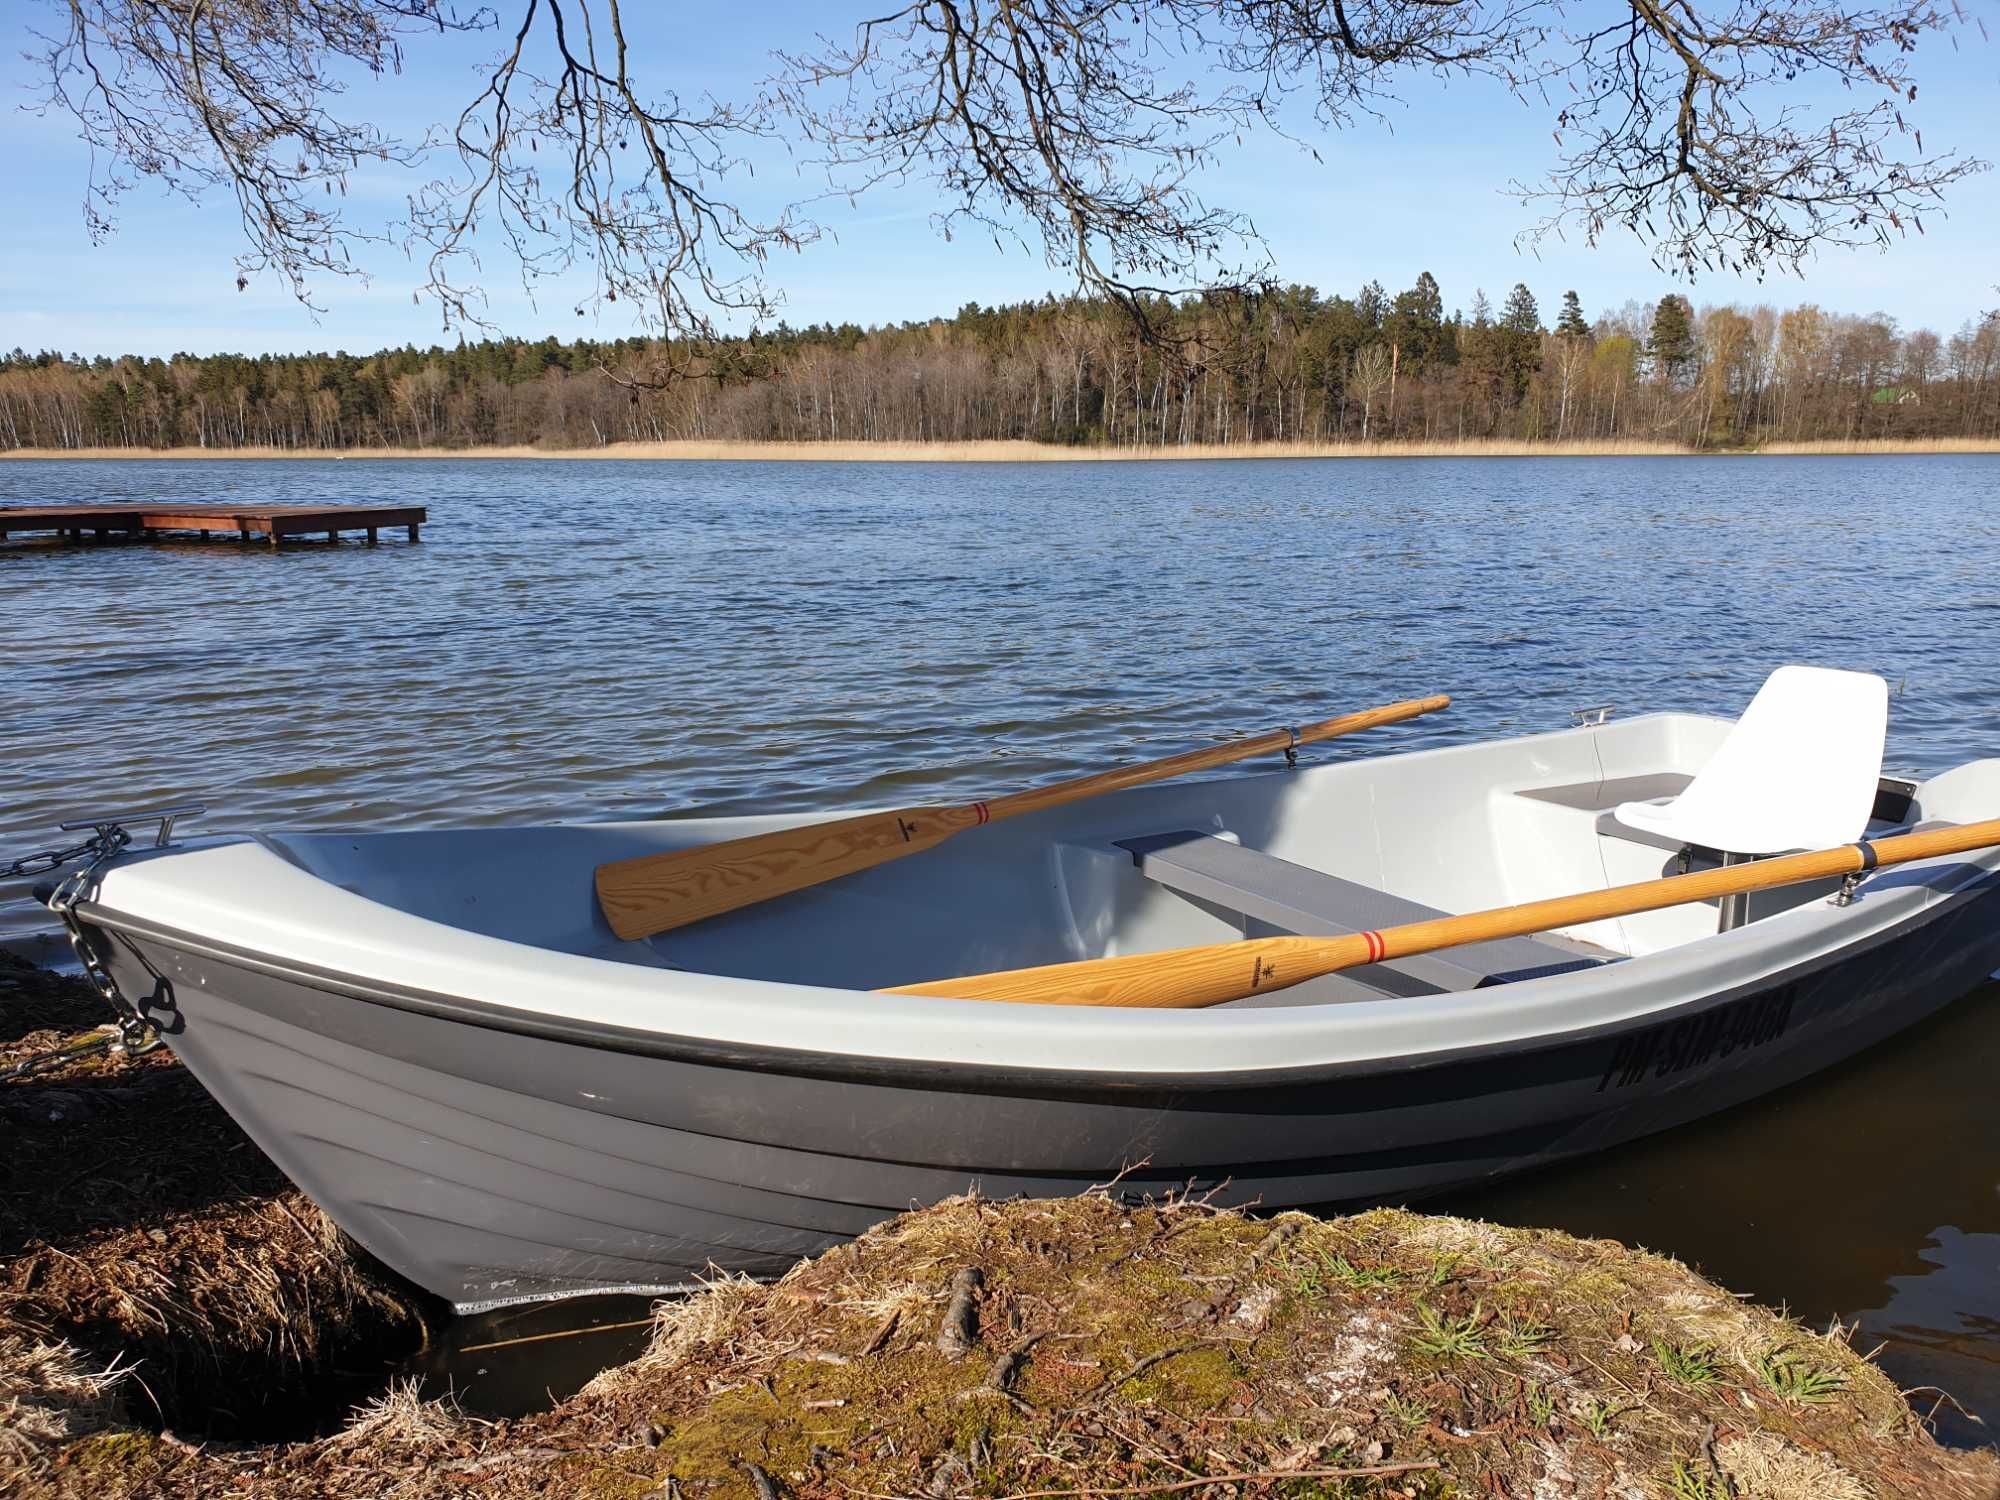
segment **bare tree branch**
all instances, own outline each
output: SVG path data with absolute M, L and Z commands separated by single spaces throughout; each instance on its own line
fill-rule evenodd
M 1305 144 L 1300 114 L 1321 131 L 1384 118 L 1416 78 L 1482 79 L 1552 113 L 1560 157 L 1547 180 L 1515 189 L 1548 209 L 1527 240 L 1577 226 L 1592 243 L 1617 226 L 1641 235 L 1671 272 L 1796 266 L 1819 247 L 1887 243 L 1984 161 L 1926 153 L 1914 120 L 1913 48 L 1959 21 L 1935 0 L 913 0 L 781 61 L 763 97 L 738 105 L 646 83 L 633 59 L 625 0 L 513 0 L 510 31 L 487 8 L 460 13 L 436 0 L 42 0 L 59 18 L 36 57 L 48 82 L 42 107 L 68 111 L 93 152 L 85 215 L 94 236 L 110 232 L 119 197 L 143 177 L 191 198 L 225 187 L 238 201 L 246 244 L 239 277 L 274 269 L 303 301 L 319 276 L 356 274 L 355 241 L 396 237 L 425 259 L 424 285 L 450 328 L 484 323 L 478 245 L 504 244 L 530 291 L 549 278 L 588 275 L 578 308 L 620 301 L 672 351 L 667 377 L 712 367 L 704 352 L 723 331 L 769 320 L 777 299 L 764 277 L 772 250 L 801 248 L 819 235 L 801 205 L 753 218 L 740 187 L 755 152 L 802 139 L 838 196 L 915 182 L 941 195 L 934 222 L 947 237 L 972 229 L 1023 246 L 1157 335 L 1166 302 L 1199 291 L 1244 308 L 1272 290 L 1269 254 L 1249 218 L 1201 192 L 1247 131 L 1270 130 Z M 451 125 L 406 142 L 337 110 L 355 66 L 377 75 L 400 71 L 408 38 L 492 30 L 503 40 L 480 89 Z M 411 194 L 406 223 L 357 228 L 340 210 L 351 175 L 363 169 L 415 166 L 443 154 L 448 165 Z
M 768 131 L 760 116 L 707 99 L 688 109 L 678 95 L 646 96 L 633 77 L 621 0 L 525 0 L 521 22 L 482 92 L 460 115 L 451 137 L 463 175 L 431 181 L 411 199 L 412 238 L 429 249 L 427 290 L 443 307 L 447 323 L 482 323 L 480 291 L 455 279 L 460 263 L 478 269 L 471 238 L 482 227 L 501 233 L 520 266 L 525 286 L 587 265 L 597 299 L 626 302 L 657 334 L 676 340 L 712 341 L 717 314 L 768 318 L 775 306 L 759 271 L 772 248 L 798 249 L 818 233 L 789 210 L 769 224 L 752 223 L 723 193 L 722 182 L 743 166 L 735 147 Z M 545 54 L 539 69 L 530 62 L 537 43 Z M 553 170 L 543 174 L 544 146 Z
M 92 239 L 101 240 L 115 230 L 118 202 L 140 177 L 198 203 L 210 189 L 227 188 L 237 201 L 247 248 L 239 261 L 239 287 L 260 270 L 276 270 L 300 300 L 311 306 L 310 282 L 316 274 L 356 274 L 348 246 L 367 235 L 345 224 L 337 202 L 357 169 L 380 163 L 409 165 L 420 157 L 424 142 L 403 142 L 366 123 L 333 113 L 344 92 L 343 65 L 357 65 L 374 75 L 401 72 L 405 35 L 470 29 L 484 23 L 486 12 L 458 19 L 429 0 L 58 0 L 56 29 L 32 32 L 47 85 L 40 107 L 72 114 L 92 155 L 83 213 Z
M 1656 264 L 1691 280 L 1701 269 L 1759 273 L 1772 266 L 1795 269 L 1818 248 L 1885 244 L 1941 205 L 1945 188 L 1988 163 L 1950 153 L 1925 156 L 1921 133 L 1904 115 L 1918 95 L 1909 60 L 1920 37 L 1953 25 L 1958 16 L 1924 0 L 1850 9 L 1802 0 L 1697 7 L 1693 0 L 1630 0 L 1630 14 L 1611 26 L 1570 38 L 1577 56 L 1568 71 L 1575 96 L 1555 121 L 1564 157 L 1545 185 L 1516 190 L 1552 208 L 1529 241 L 1577 225 L 1593 245 L 1611 228 L 1627 228 L 1652 245 Z M 1830 85 L 1861 102 L 1829 110 L 1782 102 L 1785 94 Z

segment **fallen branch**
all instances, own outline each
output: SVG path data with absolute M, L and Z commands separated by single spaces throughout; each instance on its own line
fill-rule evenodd
M 1076 1400 L 1073 1409 L 1080 1409 L 1101 1395 L 1127 1383 L 1160 1364 L 1179 1355 L 1212 1345 L 1216 1341 L 1208 1339 L 1196 1339 L 1158 1351 L 1139 1360 L 1123 1372 L 1113 1377 L 1104 1377 Z
M 984 1283 L 983 1273 L 978 1268 L 966 1267 L 955 1273 L 951 1285 L 951 1297 L 941 1321 L 935 1343 L 938 1350 L 952 1360 L 963 1358 L 978 1342 L 977 1300 Z
M 882 1320 L 860 1352 L 860 1357 L 869 1357 L 881 1351 L 897 1330 L 901 1315 L 901 1309 L 894 1309 Z

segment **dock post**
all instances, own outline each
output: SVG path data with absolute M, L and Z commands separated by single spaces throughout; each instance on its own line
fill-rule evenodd
M 378 528 L 370 525 L 366 530 L 366 543 L 371 546 L 376 545 L 378 540 Z M 0 533 L 0 539 L 4 539 L 4 533 Z
M 412 543 L 420 542 L 419 527 L 418 523 L 411 523 L 408 527 L 408 540 Z
M 246 545 L 251 541 L 251 531 L 247 520 L 238 520 L 239 542 Z

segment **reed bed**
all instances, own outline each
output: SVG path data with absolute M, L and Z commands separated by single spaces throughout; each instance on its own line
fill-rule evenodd
M 2000 439 L 1964 437 L 1939 437 L 1916 439 L 1851 439 L 1768 443 L 1755 450 L 1761 453 L 1775 455 L 1937 454 L 1987 454 L 2000 452 Z
M 1247 459 L 1322 459 L 1820 455 L 2000 453 L 2000 438 L 1848 439 L 1764 444 L 1753 448 L 1694 448 L 1680 443 L 1608 438 L 1554 442 L 1503 439 L 1337 443 L 1271 442 L 1120 447 L 1065 446 L 1013 440 L 923 443 L 885 442 L 747 442 L 713 441 L 624 442 L 589 448 L 544 447 L 284 449 L 266 447 L 18 449 L 0 451 L 0 459 L 195 460 L 456 460 L 483 459 L 866 462 L 1096 462 Z

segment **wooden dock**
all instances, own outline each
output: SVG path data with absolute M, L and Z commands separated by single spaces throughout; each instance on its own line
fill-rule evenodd
M 158 539 L 180 533 L 194 533 L 203 542 L 218 534 L 246 544 L 260 538 L 275 548 L 284 540 L 320 537 L 337 543 L 342 532 L 360 532 L 372 546 L 383 528 L 406 527 L 409 542 L 418 542 L 427 514 L 425 507 L 354 505 L 265 505 L 257 506 L 125 503 L 94 506 L 0 506 L 0 542 L 15 534 L 54 532 L 67 542 Z

